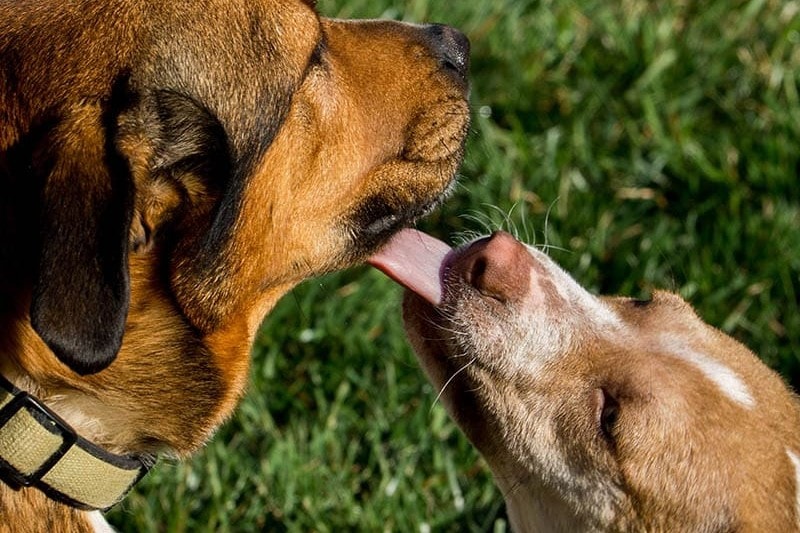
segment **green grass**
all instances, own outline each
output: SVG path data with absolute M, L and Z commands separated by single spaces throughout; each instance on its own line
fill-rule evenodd
M 457 194 L 421 227 L 451 241 L 461 233 L 505 226 L 551 247 L 549 253 L 593 291 L 643 296 L 657 287 L 678 291 L 691 301 L 706 320 L 746 343 L 795 384 L 800 383 L 800 230 L 800 96 L 800 3 L 796 0 L 717 0 L 673 2 L 578 0 L 448 2 L 428 0 L 321 0 L 319 8 L 327 15 L 445 22 L 464 29 L 473 43 L 473 128 Z M 123 531 L 505 531 L 503 506 L 485 467 L 444 414 L 406 344 L 399 317 L 400 290 L 376 272 L 359 268 L 303 284 L 284 299 L 266 322 L 255 346 L 250 392 L 235 416 L 195 460 L 181 464 L 162 463 L 110 517 Z

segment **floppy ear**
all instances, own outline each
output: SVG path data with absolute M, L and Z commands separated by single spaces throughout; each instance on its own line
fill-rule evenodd
M 77 373 L 84 375 L 100 371 L 114 360 L 121 345 L 129 301 L 128 257 L 129 230 L 132 214 L 133 188 L 129 170 L 114 148 L 115 125 L 107 104 L 86 104 L 68 114 L 66 119 L 56 126 L 42 151 L 46 153 L 45 180 L 41 204 L 40 255 L 32 293 L 31 320 L 33 327 L 59 359 Z

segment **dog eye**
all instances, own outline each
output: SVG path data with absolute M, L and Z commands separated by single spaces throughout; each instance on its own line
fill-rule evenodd
M 615 432 L 619 415 L 620 406 L 618 401 L 604 388 L 600 388 L 595 391 L 596 401 L 597 402 L 595 408 L 597 424 L 601 433 L 606 440 L 613 443 L 615 439 Z

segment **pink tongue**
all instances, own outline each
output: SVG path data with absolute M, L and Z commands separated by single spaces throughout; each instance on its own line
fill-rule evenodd
M 422 232 L 411 229 L 404 229 L 397 233 L 387 244 L 368 260 L 368 263 L 382 271 L 390 277 L 435 305 L 439 304 L 441 300 L 442 288 L 440 276 L 440 268 L 445 257 L 451 249 L 447 244 Z

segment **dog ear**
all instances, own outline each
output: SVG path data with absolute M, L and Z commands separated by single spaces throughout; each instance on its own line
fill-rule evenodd
M 167 173 L 179 180 L 181 176 L 191 175 L 200 180 L 206 194 L 214 196 L 220 195 L 227 185 L 231 170 L 231 165 L 225 130 L 216 117 L 207 109 L 191 97 L 173 91 L 161 90 L 152 96 L 157 126 L 155 135 L 150 135 L 161 139 L 155 149 L 157 171 Z M 185 182 L 184 187 L 188 189 L 193 188 Z
M 35 330 L 60 360 L 76 372 L 83 375 L 98 372 L 111 364 L 120 349 L 129 303 L 128 249 L 133 197 L 133 185 L 127 165 L 117 153 L 113 141 L 115 125 L 106 104 L 86 104 L 71 112 L 52 131 L 36 159 L 46 165 L 42 169 L 45 179 L 42 198 L 39 263 L 34 282 L 31 306 L 31 322 Z

